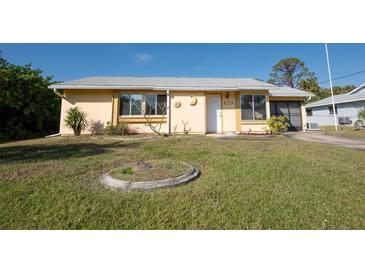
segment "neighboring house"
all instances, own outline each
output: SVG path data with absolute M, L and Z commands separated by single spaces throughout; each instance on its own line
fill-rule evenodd
M 286 87 L 280 87 L 253 79 L 231 78 L 188 78 L 166 77 L 92 77 L 56 84 L 50 86 L 58 95 L 63 94 L 61 111 L 60 134 L 72 134 L 72 130 L 63 124 L 67 111 L 70 107 L 77 106 L 88 113 L 88 118 L 93 124 L 97 123 L 101 130 L 109 122 L 113 125 L 123 122 L 127 124 L 131 131 L 137 133 L 151 132 L 150 128 L 145 125 L 146 120 L 142 113 L 150 114 L 151 120 L 155 123 L 163 122 L 161 133 L 182 133 L 184 129 L 183 121 L 187 129 L 191 129 L 191 133 L 251 132 L 264 133 L 268 131 L 267 119 L 272 115 L 286 115 L 291 123 L 291 130 L 304 130 L 306 126 L 305 116 L 304 99 L 312 94 L 300 90 Z
M 337 120 L 338 124 L 350 125 L 354 123 L 358 118 L 358 111 L 365 109 L 365 83 L 357 88 L 346 94 L 336 95 L 334 96 L 335 108 L 338 121 Z M 309 123 L 317 123 L 319 126 L 334 125 L 334 117 L 332 101 L 332 96 L 326 98 L 306 105 L 307 121 Z

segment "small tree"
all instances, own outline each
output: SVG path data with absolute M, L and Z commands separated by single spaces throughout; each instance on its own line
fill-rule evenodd
M 144 111 L 143 115 L 145 119 L 145 125 L 149 127 L 153 132 L 159 135 L 164 135 L 166 134 L 161 134 L 161 131 L 162 125 L 168 110 L 168 107 L 164 104 L 157 103 L 159 109 L 161 109 L 162 113 L 160 118 L 158 122 L 156 123 L 154 123 L 152 117 L 151 119 L 151 115 L 152 109 L 150 109 L 149 113 L 145 113 Z M 155 111 L 157 111 L 156 109 Z
M 364 121 L 365 121 L 365 109 L 361 110 L 358 112 L 358 119 Z
M 283 133 L 287 131 L 290 125 L 287 118 L 284 116 L 271 116 L 268 121 L 268 124 L 270 128 L 271 133 L 274 134 L 279 134 Z
M 292 58 L 281 59 L 278 63 L 273 66 L 269 82 L 281 86 L 288 86 L 294 88 L 298 88 L 303 80 L 308 79 L 315 79 L 314 73 L 310 72 L 309 71 L 304 62 L 297 58 L 290 57 Z
M 191 127 L 189 128 L 187 128 L 187 124 L 190 122 L 186 121 L 188 122 L 184 122 L 182 119 L 183 129 L 183 134 L 185 135 L 189 135 L 191 131 Z
M 87 114 L 83 111 L 77 107 L 71 107 L 67 112 L 66 118 L 64 120 L 65 124 L 71 128 L 72 128 L 75 136 L 80 136 L 82 130 L 83 130 L 87 127 L 88 123 L 86 119 L 87 118 Z

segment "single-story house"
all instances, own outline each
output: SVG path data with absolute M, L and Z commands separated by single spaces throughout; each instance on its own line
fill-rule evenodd
M 338 124 L 350 125 L 354 123 L 358 118 L 358 111 L 365 109 L 365 84 L 363 84 L 346 94 L 335 95 L 334 99 L 336 115 L 338 120 Z M 333 109 L 332 98 L 331 96 L 324 99 L 305 105 L 307 116 L 307 123 L 315 123 L 321 126 L 334 125 L 334 116 Z
M 91 77 L 55 84 L 50 86 L 62 99 L 60 126 L 60 131 L 62 135 L 72 134 L 72 130 L 63 124 L 67 111 L 70 107 L 77 106 L 87 113 L 89 121 L 97 123 L 101 129 L 109 123 L 115 126 L 119 123 L 126 123 L 130 131 L 137 133 L 148 133 L 152 131 L 146 124 L 146 114 L 150 121 L 157 124 L 162 122 L 161 133 L 183 133 L 184 127 L 192 133 L 201 134 L 210 133 L 241 132 L 264 133 L 268 131 L 267 119 L 272 115 L 283 115 L 287 116 L 291 124 L 290 130 L 304 130 L 306 127 L 304 99 L 312 94 L 300 90 L 287 87 L 281 87 L 253 79 L 239 78 L 191 78 L 169 77 Z

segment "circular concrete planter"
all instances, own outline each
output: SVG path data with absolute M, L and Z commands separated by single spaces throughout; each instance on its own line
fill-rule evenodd
M 114 178 L 110 174 L 114 169 L 108 172 L 103 174 L 100 179 L 101 183 L 110 188 L 130 190 L 146 190 L 162 188 L 167 187 L 171 187 L 180 185 L 185 184 L 196 178 L 199 174 L 199 170 L 189 164 L 182 162 L 180 162 L 188 167 L 188 171 L 184 174 L 177 177 L 160 180 L 136 182 L 126 181 Z

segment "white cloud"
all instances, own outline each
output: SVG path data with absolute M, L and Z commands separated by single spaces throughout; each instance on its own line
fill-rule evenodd
M 137 54 L 135 57 L 135 58 L 137 62 L 147 62 L 152 60 L 152 55 L 148 53 L 139 53 L 141 54 Z

